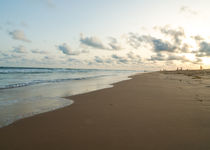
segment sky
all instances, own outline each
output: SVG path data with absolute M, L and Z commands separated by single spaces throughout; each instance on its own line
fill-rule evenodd
M 195 0 L 105 0 L 10 0 L 0 0 L 0 66 L 25 67 L 48 67 L 71 68 L 83 68 L 143 70 L 175 69 L 179 67 L 186 69 L 196 69 L 201 65 L 205 68 L 210 68 L 210 17 L 209 9 L 210 1 L 206 0 L 200 0 L 199 3 Z

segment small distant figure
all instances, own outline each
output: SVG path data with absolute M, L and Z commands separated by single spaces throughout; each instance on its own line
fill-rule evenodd
M 178 66 L 176 70 L 179 71 L 179 70 Z
M 203 68 L 200 64 L 200 70 L 203 70 Z
M 183 70 L 181 66 L 180 70 L 182 71 Z

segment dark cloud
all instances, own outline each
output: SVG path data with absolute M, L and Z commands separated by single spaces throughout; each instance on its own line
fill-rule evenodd
M 196 56 L 201 57 L 210 56 L 210 43 L 203 41 L 199 44 L 200 48 L 199 46 L 199 51 L 197 52 Z
M 68 55 L 78 55 L 81 53 L 78 51 L 72 51 L 70 45 L 69 47 L 66 43 L 62 43 L 64 44 L 57 46 L 58 50 L 60 50 L 63 54 Z
M 16 40 L 20 40 L 26 42 L 32 42 L 28 39 L 27 39 L 23 31 L 19 30 L 15 30 L 10 32 L 9 31 L 9 36 L 10 34 L 12 38 Z
M 206 41 L 205 40 L 204 38 L 199 35 L 195 36 L 191 36 L 191 38 L 195 40 L 198 45 L 199 49 L 196 51 L 191 52 L 194 53 L 197 57 L 209 57 L 210 55 L 210 43 Z M 201 58 L 197 58 L 199 59 Z
M 167 41 L 163 41 L 160 39 L 153 39 L 152 41 L 153 47 L 156 52 L 165 51 L 170 52 L 174 52 L 176 49 L 176 47 L 172 45 L 168 42 Z

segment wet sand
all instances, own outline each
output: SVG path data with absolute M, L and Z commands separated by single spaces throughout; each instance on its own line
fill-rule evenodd
M 208 74 L 191 75 L 187 75 L 182 72 L 163 72 L 147 73 L 134 76 L 133 79 L 115 84 L 114 87 L 80 95 L 68 97 L 76 102 L 73 105 L 51 112 L 38 115 L 18 121 L 6 127 L 0 129 L 0 149 L 3 150 L 206 150 L 210 149 L 210 79 Z

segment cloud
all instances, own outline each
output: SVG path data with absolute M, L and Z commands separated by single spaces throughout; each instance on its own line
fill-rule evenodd
M 110 57 L 116 61 L 116 63 L 120 64 L 118 63 L 129 64 L 138 64 L 142 63 L 141 57 L 138 55 L 132 52 L 128 52 L 125 56 L 121 56 L 114 54 Z
M 163 39 L 155 39 L 155 37 L 152 41 L 153 47 L 156 52 L 162 51 L 173 52 L 175 51 L 176 47 L 172 45 L 168 42 L 166 41 L 161 40 Z
M 182 38 L 185 37 L 184 29 L 180 27 L 176 29 L 173 29 L 169 27 L 171 26 L 167 25 L 163 27 L 158 27 L 160 28 L 156 27 L 160 30 L 160 32 L 166 35 L 171 37 L 175 45 L 180 45 L 182 41 Z
M 80 52 L 83 53 L 89 53 L 91 51 L 84 49 Z
M 62 51 L 63 54 L 68 55 L 78 55 L 81 53 L 78 51 L 72 51 L 70 47 L 70 45 L 69 47 L 66 43 L 62 43 L 64 44 L 57 46 L 58 50 Z
M 141 46 L 141 43 L 147 43 L 151 45 L 152 46 L 152 50 L 156 52 L 165 51 L 170 52 L 174 52 L 176 50 L 176 46 L 175 46 L 170 43 L 166 41 L 164 41 L 161 39 L 156 38 L 149 35 L 142 35 L 138 36 L 137 34 L 130 34 L 131 36 L 129 37 L 129 41 L 128 41 L 131 46 L 135 48 L 137 48 Z
M 9 26 L 14 26 L 16 24 L 14 22 L 10 21 L 6 21 L 6 25 Z
M 84 45 L 94 48 L 98 49 L 107 50 L 118 50 L 122 49 L 121 45 L 120 44 L 116 38 L 111 37 L 109 38 L 109 42 L 106 44 L 105 44 L 97 37 L 93 36 L 89 37 L 85 37 L 81 34 L 80 38 L 80 42 Z
M 199 35 L 195 35 L 197 36 L 191 36 L 191 38 L 192 38 L 197 42 L 203 41 L 205 39 Z
M 18 59 L 22 59 L 22 55 L 16 55 L 16 54 L 8 54 L 8 53 L 2 53 L 0 52 L 1 55 L 0 55 L 0 61 L 7 62 L 10 60 L 11 61 L 11 60 L 18 60 Z M 1 57 L 2 56 L 2 57 Z
M 56 6 L 54 2 L 52 1 L 54 0 L 43 0 L 47 5 L 48 7 L 53 8 Z
M 207 41 L 203 41 L 198 45 L 200 46 L 197 54 L 196 55 L 196 56 L 201 57 L 210 56 L 210 43 L 206 42 Z
M 191 38 L 195 40 L 198 46 L 199 47 L 197 51 L 196 51 L 191 52 L 195 54 L 195 56 L 200 57 L 209 57 L 210 55 L 210 43 L 206 41 L 205 40 L 204 38 L 199 35 L 195 36 L 191 36 Z M 201 58 L 197 58 L 198 60 Z
M 23 21 L 21 21 L 20 24 L 22 27 L 28 27 L 28 24 Z
M 127 54 L 123 55 L 113 54 L 109 56 L 105 57 L 99 56 L 95 56 L 93 61 L 89 61 L 88 64 L 91 65 L 97 64 L 99 65 L 103 64 L 104 65 L 111 65 L 113 66 L 119 64 L 117 65 L 124 64 L 122 65 L 135 64 L 140 64 L 142 63 L 141 58 L 140 56 L 132 52 L 128 52 Z
M 129 33 L 127 41 L 129 45 L 133 47 L 134 49 L 138 49 L 142 44 L 142 42 L 150 42 L 152 37 L 148 35 L 140 35 L 136 33 Z
M 89 64 L 87 65 L 99 65 L 97 64 L 102 65 L 102 64 L 105 65 L 106 64 L 113 65 L 114 63 L 113 59 L 109 58 L 107 58 L 99 56 L 95 56 L 93 60 L 94 61 L 89 61 L 85 62 Z
M 72 63 L 75 64 L 80 64 L 80 66 L 83 62 L 81 60 L 73 58 L 69 58 L 68 61 L 69 62 L 72 64 Z
M 104 60 L 98 56 L 95 56 L 94 60 L 96 61 L 94 62 L 100 63 L 104 63 Z
M 184 56 L 173 55 L 169 55 L 167 58 L 167 60 L 171 61 L 175 60 L 180 61 L 184 63 L 185 62 L 192 62 Z
M 19 30 L 15 30 L 10 32 L 9 31 L 9 35 L 11 35 L 13 39 L 18 40 L 20 40 L 26 42 L 32 42 L 28 39 L 27 39 L 23 31 Z
M 155 55 L 151 56 L 151 58 L 147 60 L 152 61 L 165 61 L 166 59 L 166 58 L 163 54 L 159 53 L 158 53 Z
M 14 47 L 13 52 L 18 53 L 27 53 L 26 49 L 23 45 L 19 45 L 21 46 Z
M 100 49 L 107 49 L 107 47 L 103 44 L 99 38 L 95 37 L 83 37 L 83 36 L 81 33 L 80 41 L 82 44 L 92 47 Z
M 151 61 L 155 61 L 153 62 L 160 61 L 181 61 L 183 63 L 188 62 L 192 62 L 184 56 L 176 55 L 177 54 L 172 54 L 164 55 L 160 53 L 156 53 L 158 54 L 151 56 L 151 58 L 147 60 Z
M 46 51 L 42 51 L 37 49 L 34 49 L 30 51 L 35 54 L 46 54 L 47 52 Z
M 122 63 L 127 64 L 128 63 L 128 59 L 125 57 L 119 56 L 115 54 L 114 53 L 111 57 L 116 60 L 117 60 L 117 63 Z
M 132 60 L 141 59 L 140 55 L 138 55 L 134 53 L 132 51 L 128 53 L 127 52 L 127 57 Z
M 140 55 L 136 54 L 131 51 L 132 52 L 128 52 L 126 56 L 127 56 L 128 59 L 131 64 L 141 64 L 142 63 L 142 59 Z
M 53 58 L 48 56 L 44 56 L 43 59 L 50 60 L 54 59 Z
M 190 48 L 191 46 L 185 43 L 180 47 L 180 51 L 184 53 L 189 53 L 190 52 Z
M 199 64 L 199 65 L 203 64 L 203 62 L 201 58 L 196 58 L 196 60 L 191 63 L 195 64 Z
M 114 60 L 110 58 L 106 58 L 98 56 L 95 56 L 94 58 L 94 62 L 96 62 L 98 64 L 114 64 Z M 95 63 L 91 62 L 89 62 L 89 66 L 91 63 L 91 65 Z
M 111 50 L 118 50 L 122 49 L 122 46 L 121 45 L 116 38 L 110 37 L 109 40 L 110 38 L 110 42 L 108 44 L 111 48 Z
M 190 52 L 190 45 L 187 44 L 182 41 L 186 38 L 185 34 L 184 29 L 180 27 L 176 28 L 172 28 L 168 25 L 161 27 L 154 27 L 154 29 L 159 31 L 163 37 L 160 38 L 149 35 L 140 35 L 137 33 L 129 33 L 127 43 L 135 49 L 137 49 L 141 47 L 146 47 L 149 45 L 152 49 L 151 50 L 155 52 L 162 52 L 175 53 L 179 53 L 183 52 L 186 53 Z M 146 43 L 146 46 L 145 45 Z
M 180 8 L 180 12 L 183 13 L 193 15 L 198 15 L 198 12 L 195 10 L 194 10 L 191 8 L 187 6 L 183 6 Z

